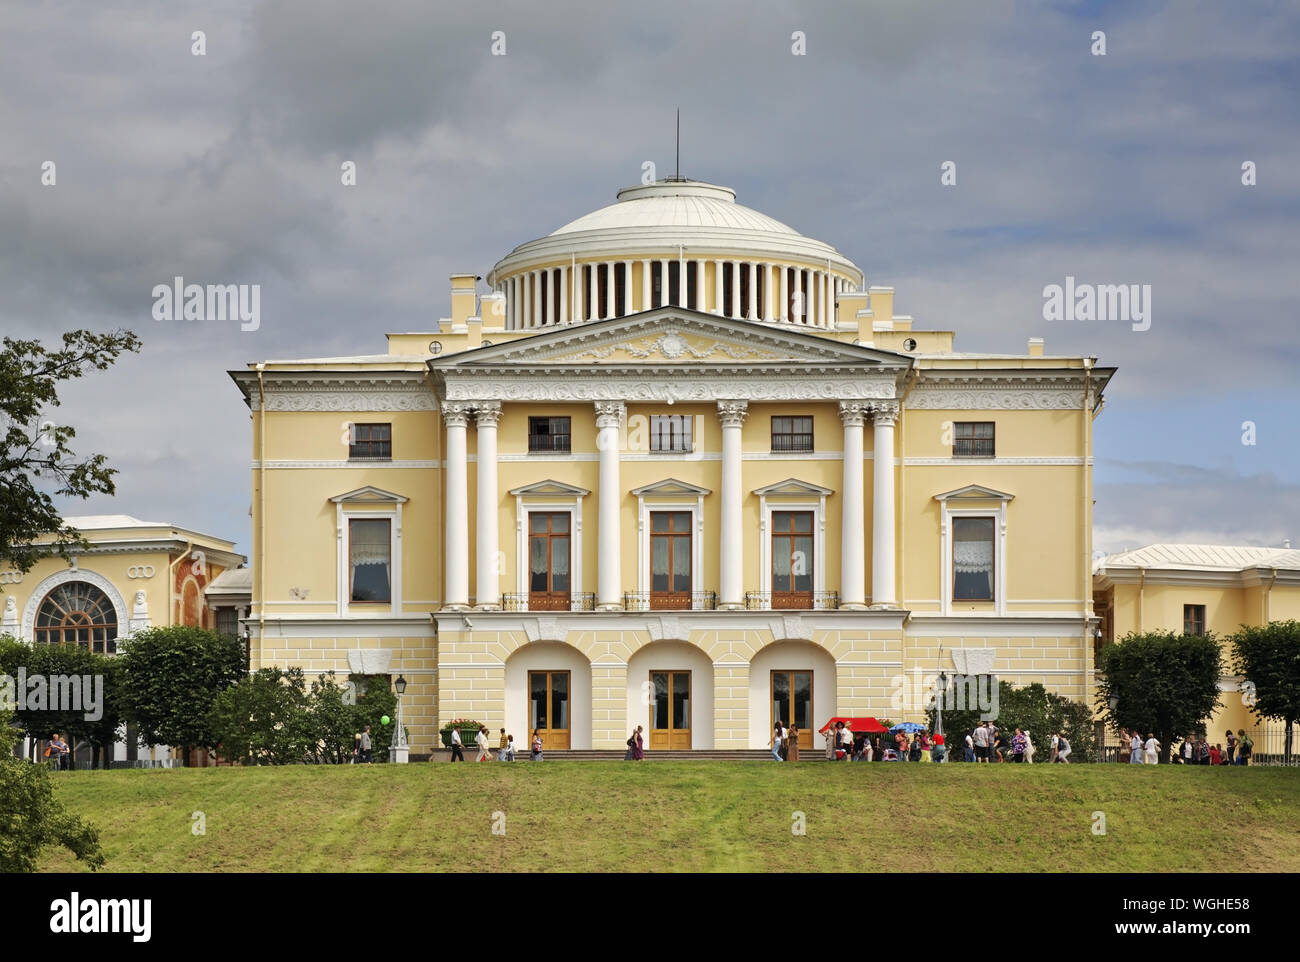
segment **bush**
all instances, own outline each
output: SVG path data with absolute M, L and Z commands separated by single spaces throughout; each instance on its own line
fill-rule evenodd
M 480 730 L 484 730 L 486 726 L 469 719 L 453 719 L 440 728 L 440 736 L 443 747 L 451 747 L 451 733 L 453 729 L 459 730 L 462 743 L 467 746 L 473 745 L 476 737 Z
M 313 749 L 311 711 L 303 670 L 295 666 L 284 670 L 272 667 L 260 669 L 217 695 L 208 723 L 219 745 L 221 757 L 246 764 L 276 765 L 300 762 L 306 759 Z
M 93 871 L 106 864 L 97 831 L 93 826 L 67 811 L 53 797 L 51 772 L 45 767 L 14 759 L 12 753 L 16 732 L 12 725 L 12 713 L 0 711 L 0 873 L 34 872 L 42 849 L 52 845 L 64 846 Z
M 992 719 L 1007 736 L 1009 741 L 1017 727 L 1029 732 L 1035 749 L 1035 761 L 1050 761 L 1050 738 L 1055 731 L 1064 734 L 1071 747 L 1071 763 L 1093 761 L 1096 745 L 1095 731 L 1091 713 L 1087 706 L 1046 690 L 1043 685 L 1036 683 L 1017 689 L 1008 682 L 1001 681 L 998 688 L 998 718 Z M 964 759 L 965 737 L 979 725 L 980 710 L 944 710 L 942 719 L 949 759 L 954 762 Z M 935 723 L 935 710 L 927 712 L 931 731 Z M 950 695 L 944 703 L 949 704 L 953 700 Z

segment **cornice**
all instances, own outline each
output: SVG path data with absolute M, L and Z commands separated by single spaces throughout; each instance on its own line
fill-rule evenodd
M 567 401 L 684 402 L 791 400 L 852 400 L 893 398 L 895 386 L 893 377 L 875 378 L 855 376 L 789 378 L 745 376 L 734 372 L 716 372 L 707 376 L 701 371 L 698 379 L 682 377 L 687 372 L 654 372 L 638 371 L 623 378 L 611 378 L 601 369 L 560 373 L 552 372 L 543 378 L 520 373 L 516 375 L 500 372 L 468 378 L 446 378 L 445 401 Z

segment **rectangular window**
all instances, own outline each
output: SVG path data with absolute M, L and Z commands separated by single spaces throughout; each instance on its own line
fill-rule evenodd
M 570 515 L 565 513 L 529 512 L 529 549 L 530 563 L 529 610 L 570 610 Z
M 650 609 L 689 609 L 691 605 L 692 554 L 691 533 L 691 512 L 651 512 L 651 584 Z
M 954 422 L 953 457 L 973 457 L 990 458 L 995 457 L 995 422 Z
M 528 422 L 529 429 L 528 448 L 529 452 L 569 452 L 571 448 L 570 417 L 529 417 Z
M 772 554 L 771 593 L 771 608 L 790 608 L 811 609 L 813 600 L 813 513 L 802 511 L 773 511 L 772 516 L 771 550 Z
M 391 459 L 391 423 L 386 423 L 351 424 L 349 452 L 349 459 Z
M 238 635 L 238 609 L 231 607 L 215 608 L 215 631 L 220 635 L 234 637 Z
M 1184 605 L 1184 634 L 1190 635 L 1203 636 L 1206 628 L 1206 605 Z
M 391 522 L 387 519 L 351 519 L 349 523 L 349 548 L 350 600 L 354 603 L 391 603 Z
M 811 416 L 774 416 L 771 420 L 771 451 L 776 452 L 804 452 L 813 450 L 813 420 Z
M 655 452 L 669 452 L 688 453 L 693 451 L 692 434 L 692 417 L 688 415 L 651 415 L 650 420 L 650 451 Z
M 954 601 L 994 601 L 994 518 L 953 518 L 953 590 L 952 597 Z

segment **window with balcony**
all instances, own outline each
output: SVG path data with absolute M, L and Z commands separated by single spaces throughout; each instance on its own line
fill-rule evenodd
M 349 437 L 349 459 L 387 460 L 392 458 L 391 423 L 367 423 L 361 424 L 353 423 L 351 427 Z
M 772 559 L 771 608 L 813 608 L 813 511 L 773 511 L 772 516 L 771 555 Z
M 528 422 L 529 429 L 528 446 L 529 452 L 569 452 L 571 448 L 571 417 L 529 417 Z
M 774 416 L 771 420 L 771 452 L 811 452 L 813 448 L 813 420 L 811 416 Z
M 692 419 L 690 415 L 651 415 L 650 420 L 650 451 L 655 452 L 689 453 L 693 450 L 692 429 Z
M 958 422 L 954 424 L 953 457 L 970 457 L 991 458 L 995 456 L 995 422 Z
M 570 610 L 571 593 L 570 516 L 569 512 L 529 512 L 529 610 Z
M 651 562 L 650 609 L 690 609 L 692 605 L 692 547 L 691 538 L 692 514 L 688 511 L 651 511 Z

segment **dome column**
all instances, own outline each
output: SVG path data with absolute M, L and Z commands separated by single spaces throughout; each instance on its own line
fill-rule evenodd
M 794 287 L 793 296 L 794 312 L 792 320 L 802 323 L 806 306 L 804 302 L 804 296 L 802 292 L 802 279 L 803 273 L 801 268 L 795 268 L 793 272 L 794 276 Z
M 625 408 L 621 401 L 599 401 L 595 403 L 599 465 L 598 508 L 597 530 L 598 540 L 597 570 L 598 574 L 596 608 L 603 611 L 622 610 L 621 554 L 620 528 L 621 516 L 620 508 L 621 498 L 619 433 Z
M 598 262 L 593 261 L 589 266 L 589 296 L 584 318 L 592 320 L 598 319 L 599 309 L 598 271 L 600 266 Z
M 560 311 L 559 322 L 563 324 L 569 322 L 569 293 L 570 289 L 569 278 L 569 268 L 562 265 L 559 269 L 559 307 Z
M 649 259 L 641 259 L 641 266 L 642 288 L 642 310 L 645 311 L 652 309 L 652 280 L 651 263 Z
M 730 310 L 728 316 L 735 318 L 741 318 L 740 281 L 740 261 L 735 260 L 731 262 L 731 275 L 732 285 Z
M 780 303 L 778 315 L 778 319 L 782 321 L 789 321 L 789 269 L 782 264 L 779 268 L 780 274 Z
M 724 300 L 723 275 L 723 262 L 720 260 L 714 260 L 714 267 L 715 274 L 714 283 L 714 289 L 715 291 L 713 312 L 719 315 L 725 315 L 723 300 Z

